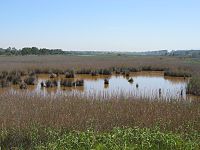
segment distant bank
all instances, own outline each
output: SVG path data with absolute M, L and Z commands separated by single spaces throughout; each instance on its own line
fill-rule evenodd
M 64 51 L 61 49 L 52 49 L 42 48 L 40 49 L 36 47 L 27 47 L 20 49 L 12 48 L 10 47 L 6 49 L 0 48 L 0 55 L 68 55 L 87 56 L 106 55 L 127 56 L 125 55 L 136 56 L 178 56 L 198 58 L 200 57 L 200 50 L 171 50 L 173 51 L 165 50 L 152 51 L 138 52 L 118 52 L 100 51 Z

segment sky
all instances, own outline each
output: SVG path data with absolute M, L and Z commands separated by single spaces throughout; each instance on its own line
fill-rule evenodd
M 51 49 L 58 48 L 65 50 L 92 50 L 115 51 L 141 51 L 166 49 L 170 50 L 183 49 L 200 49 L 200 0 L 0 0 L 0 47 L 4 48 L 11 47 L 21 48 L 24 47 L 53 48 Z

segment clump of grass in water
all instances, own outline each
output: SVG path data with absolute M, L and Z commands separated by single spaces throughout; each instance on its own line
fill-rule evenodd
M 35 85 L 36 79 L 36 77 L 34 76 L 30 76 L 28 77 L 23 81 L 28 85 Z
M 165 71 L 164 74 L 164 76 L 168 76 L 177 77 L 191 77 L 191 74 L 187 72 L 177 72 L 169 71 Z
M 195 95 L 200 96 L 200 77 L 199 77 L 195 76 L 197 77 L 192 77 L 189 82 L 187 86 L 187 94 L 191 94 Z

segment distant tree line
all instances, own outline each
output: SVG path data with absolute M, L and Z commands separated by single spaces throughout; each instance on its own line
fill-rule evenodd
M 150 56 L 170 56 L 187 57 L 200 58 L 200 50 L 174 50 L 170 51 L 166 50 L 153 51 L 139 52 L 114 52 L 96 51 L 64 51 L 60 49 L 52 49 L 42 48 L 40 49 L 36 47 L 27 47 L 17 50 L 19 49 L 9 47 L 9 48 L 6 49 L 0 48 L 0 55 L 80 55 L 84 56 L 91 55 L 89 56 L 96 55 L 108 55 L 127 56 L 135 55 Z
M 0 55 L 62 55 L 66 53 L 67 52 L 65 52 L 60 49 L 47 49 L 45 48 L 39 49 L 36 47 L 27 47 L 17 50 L 16 48 L 12 48 L 10 47 L 6 49 L 0 48 Z

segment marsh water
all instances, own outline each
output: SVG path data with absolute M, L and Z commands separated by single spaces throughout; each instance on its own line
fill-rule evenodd
M 78 93 L 82 95 L 91 95 L 102 98 L 105 97 L 113 97 L 111 96 L 118 97 L 122 96 L 126 97 L 129 96 L 133 97 L 138 98 L 144 97 L 150 99 L 181 99 L 185 100 L 187 99 L 191 100 L 195 97 L 186 95 L 186 87 L 188 79 L 173 77 L 165 77 L 163 72 L 137 72 L 135 73 L 131 73 L 129 77 L 126 77 L 122 75 L 112 75 L 108 76 L 102 75 L 95 76 L 87 75 L 76 75 L 75 79 L 68 79 L 71 80 L 84 79 L 84 86 L 78 87 L 60 87 L 60 80 L 65 77 L 61 75 L 57 78 L 55 78 L 58 82 L 58 87 L 48 88 L 41 88 L 41 82 L 43 81 L 50 80 L 49 75 L 44 74 L 38 75 L 37 84 L 34 86 L 28 86 L 27 92 L 31 94 L 38 94 L 44 96 L 48 95 L 52 95 L 57 96 L 67 94 Z M 1 89 L 0 93 L 5 92 L 3 91 L 19 92 L 21 91 L 18 86 L 14 86 L 5 89 Z M 104 85 L 104 81 L 105 77 L 109 79 L 109 85 Z M 133 78 L 133 83 L 129 83 L 127 79 Z M 160 93 L 159 91 L 160 88 Z M 182 90 L 182 95 L 181 93 Z

